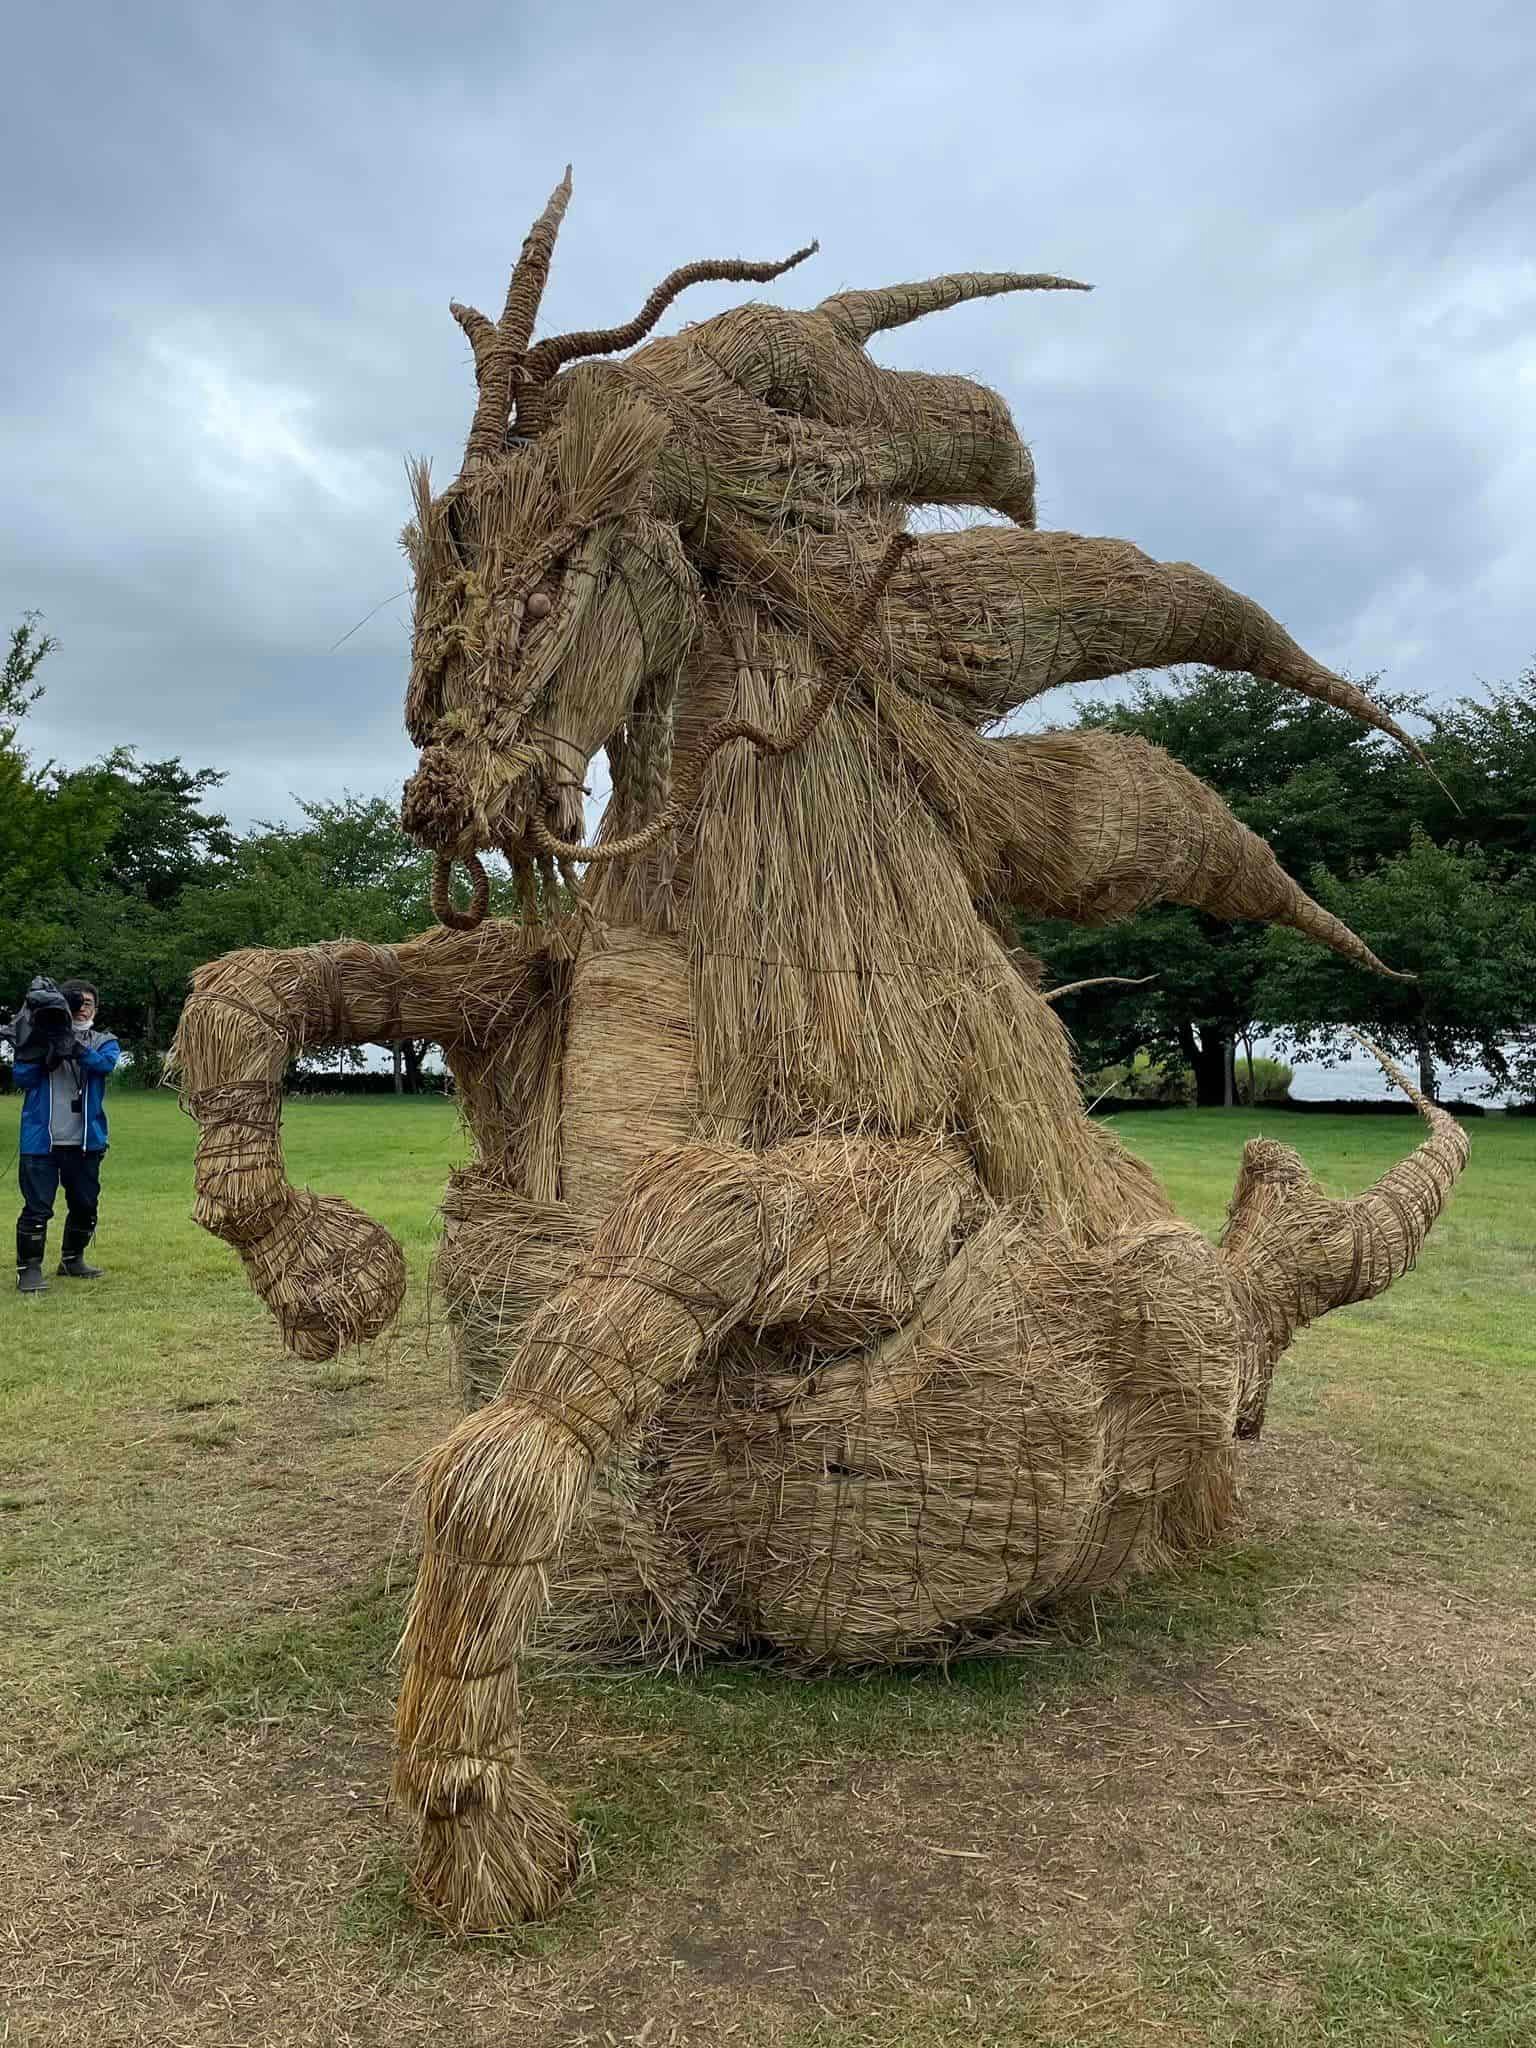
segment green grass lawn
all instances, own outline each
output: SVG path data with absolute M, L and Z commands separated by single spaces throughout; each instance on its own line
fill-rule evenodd
M 0 1299 L 0 1817 L 0 2041 L 347 2043 L 457 2041 L 871 2043 L 1509 2044 L 1536 2039 L 1536 1859 L 1527 1804 L 1536 1775 L 1536 1493 L 1527 1474 L 1536 1437 L 1536 1120 L 1474 1122 L 1469 1171 L 1414 1273 L 1382 1299 L 1324 1320 L 1283 1361 L 1240 1540 L 1200 1569 L 1076 1608 L 1026 1656 L 939 1672 L 794 1683 L 768 1672 L 545 1681 L 533 1691 L 534 1737 L 592 1828 L 596 1874 L 560 1922 L 501 1942 L 446 1946 L 410 1913 L 397 1824 L 384 1810 L 393 1642 L 410 1574 L 409 1473 L 458 1412 L 426 1276 L 437 1197 L 463 1143 L 452 1108 L 437 1100 L 298 1101 L 284 1117 L 291 1178 L 356 1201 L 405 1243 L 413 1286 L 397 1332 L 328 1368 L 285 1359 L 232 1254 L 190 1224 L 193 1128 L 168 1097 L 116 1092 L 98 1241 L 105 1281 Z M 1331 1193 L 1357 1190 L 1418 1141 L 1410 1121 L 1240 1111 L 1127 1116 L 1120 1133 L 1162 1173 L 1187 1218 L 1217 1230 L 1247 1136 L 1293 1143 Z M 0 1144 L 15 1145 L 16 1098 L 0 1098 Z

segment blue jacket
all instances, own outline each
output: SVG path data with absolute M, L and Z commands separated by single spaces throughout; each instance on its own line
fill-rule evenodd
M 116 1038 L 105 1032 L 92 1032 L 79 1046 L 77 1056 L 85 1093 L 85 1151 L 106 1150 L 109 1140 L 104 1100 L 106 1078 L 117 1066 L 121 1052 Z M 50 1127 L 51 1093 L 49 1068 L 40 1063 L 16 1062 L 13 1068 L 15 1083 L 26 1091 L 20 1124 L 20 1151 L 24 1154 L 46 1154 L 53 1148 Z

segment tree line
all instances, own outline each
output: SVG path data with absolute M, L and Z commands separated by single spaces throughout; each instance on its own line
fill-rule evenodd
M 22 743 L 25 714 L 43 693 L 42 667 L 55 644 L 32 615 L 12 632 L 0 684 L 0 870 L 8 879 L 0 904 L 0 1010 L 17 1002 L 34 972 L 85 973 L 104 989 L 107 1016 L 141 1079 L 156 1079 L 175 1031 L 189 977 L 198 965 L 238 947 L 293 947 L 344 934 L 376 943 L 397 942 L 430 925 L 430 858 L 400 832 L 393 803 L 381 796 L 298 802 L 298 822 L 263 822 L 237 833 L 216 803 L 225 773 L 176 758 L 145 760 L 130 746 L 118 746 L 83 768 L 32 759 Z M 418 1074 L 424 1044 L 406 1040 L 400 1049 L 408 1074 Z
M 1044 960 L 1051 981 L 1152 976 L 1142 987 L 1089 989 L 1061 1004 L 1085 1069 L 1112 1067 L 1139 1054 L 1193 1076 L 1202 1106 L 1232 1101 L 1236 1049 L 1263 1031 L 1301 1052 L 1327 1058 L 1349 1047 L 1340 1027 L 1353 1025 L 1414 1066 L 1430 1094 L 1442 1066 L 1478 1062 L 1524 1094 L 1536 1097 L 1536 668 L 1516 681 L 1441 705 L 1401 696 L 1380 701 L 1420 729 L 1431 771 L 1341 713 L 1248 677 L 1213 671 L 1136 683 L 1123 703 L 1078 705 L 1075 724 L 1138 735 L 1162 747 L 1215 789 L 1313 894 L 1412 981 L 1382 981 L 1294 935 L 1165 905 L 1103 930 L 1050 922 L 1020 925 L 1019 940 Z M 392 798 L 298 799 L 299 820 L 236 831 L 216 805 L 223 772 L 118 746 L 81 768 L 32 759 L 24 743 L 26 714 L 45 690 L 44 665 L 55 644 L 32 614 L 10 633 L 0 693 L 0 1010 L 17 1001 L 33 972 L 85 973 L 104 988 L 110 1019 L 142 1079 L 156 1078 L 173 1035 L 190 973 L 201 963 L 238 947 L 302 945 L 341 935 L 395 943 L 430 925 L 429 858 L 400 832 Z M 418 1075 L 424 1044 L 398 1048 L 408 1076 Z
M 1434 1095 L 1441 1067 L 1477 1063 L 1525 1096 L 1536 1096 L 1536 668 L 1517 681 L 1436 705 L 1410 695 L 1377 697 L 1417 734 L 1428 768 L 1386 739 L 1331 708 L 1244 676 L 1213 671 L 1135 683 L 1125 702 L 1078 707 L 1078 725 L 1137 735 L 1161 747 L 1221 794 L 1238 818 L 1270 843 L 1284 868 L 1407 980 L 1388 980 L 1349 964 L 1299 935 L 1164 904 L 1105 930 L 1042 922 L 1021 927 L 1020 936 L 1061 982 L 1096 976 L 1154 977 L 1140 988 L 1087 990 L 1060 1005 L 1086 1068 L 1110 1067 L 1141 1053 L 1193 1073 L 1202 1107 L 1232 1100 L 1236 1048 L 1263 1031 L 1293 1050 L 1328 1060 L 1356 1048 L 1341 1027 L 1352 1025 L 1416 1070 L 1424 1092 Z

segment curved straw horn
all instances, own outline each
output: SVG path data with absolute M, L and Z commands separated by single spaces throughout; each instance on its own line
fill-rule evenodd
M 479 310 L 454 302 L 449 309 L 469 339 L 474 355 L 479 396 L 465 452 L 466 463 L 501 450 L 519 365 L 528 348 L 550 268 L 554 245 L 572 193 L 570 165 L 526 238 L 513 270 L 501 318 L 494 326 Z
M 545 208 L 526 239 L 511 278 L 499 327 L 508 347 L 521 355 L 529 347 L 549 272 L 554 246 L 572 193 L 572 169 L 568 164 L 561 182 L 555 187 Z
M 1178 903 L 1224 920 L 1239 919 L 1288 926 L 1368 971 L 1399 979 L 1413 979 L 1387 967 L 1354 932 L 1310 896 L 1281 867 L 1268 843 L 1241 822 L 1217 793 L 1163 751 L 1134 735 L 1093 730 L 1015 735 L 981 744 L 1002 773 L 986 803 L 997 834 L 983 888 L 990 899 L 1030 918 L 1063 918 L 1082 925 L 1107 925 L 1159 902 Z
M 1032 290 L 1092 291 L 1092 285 L 1050 273 L 954 273 L 915 283 L 838 293 L 823 301 L 816 310 L 832 319 L 849 338 L 861 343 L 880 333 L 974 299 Z
M 955 639 L 977 641 L 986 650 L 985 714 L 1012 711 L 1050 688 L 1194 662 L 1249 674 L 1339 709 L 1394 740 L 1428 768 L 1420 745 L 1360 687 L 1319 665 L 1265 609 L 1192 563 L 1155 560 L 1125 540 L 1057 531 L 976 528 L 964 534 L 929 536 L 915 575 L 929 612 L 947 613 Z M 965 580 L 984 556 L 996 583 L 984 621 L 964 609 Z M 954 688 L 957 678 L 935 632 L 931 656 L 942 672 L 941 687 Z
M 699 282 L 771 282 L 819 250 L 819 241 L 814 241 L 780 262 L 751 264 L 740 259 L 702 260 L 675 269 L 652 291 L 638 314 L 625 325 L 608 329 L 575 332 L 545 339 L 529 353 L 524 367 L 528 383 L 545 383 L 563 365 L 578 358 L 611 353 L 631 347 L 649 333 L 671 302 L 686 288 Z

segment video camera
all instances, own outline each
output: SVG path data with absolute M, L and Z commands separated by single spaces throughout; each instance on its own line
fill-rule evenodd
M 40 975 L 32 979 L 23 1002 L 11 1020 L 0 1020 L 0 1038 L 10 1039 L 16 1061 L 55 1066 L 75 1051 L 74 1022 L 68 999 L 50 978 Z

